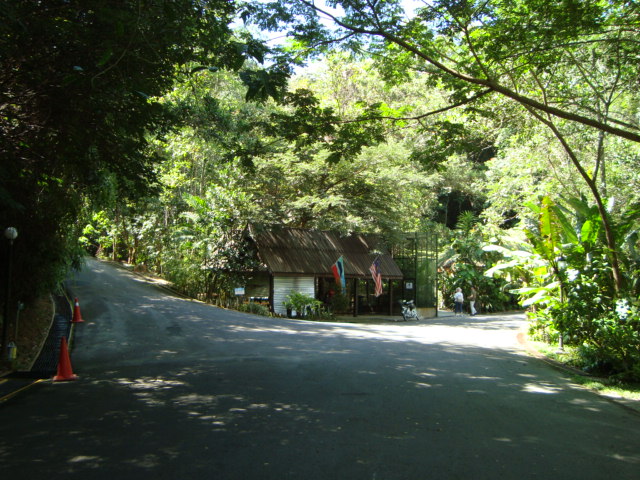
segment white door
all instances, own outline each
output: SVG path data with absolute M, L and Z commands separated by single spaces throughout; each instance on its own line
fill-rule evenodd
M 286 315 L 286 309 L 283 303 L 288 295 L 289 295 L 293 292 L 297 292 L 315 297 L 315 286 L 314 277 L 276 277 L 274 279 L 274 312 L 281 315 Z

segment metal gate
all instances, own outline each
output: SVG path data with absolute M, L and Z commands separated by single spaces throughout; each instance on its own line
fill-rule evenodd
M 409 300 L 414 300 L 418 308 L 437 308 L 437 265 L 438 245 L 436 232 L 416 232 L 405 235 L 404 239 L 392 248 L 392 256 L 404 275 L 403 281 L 394 287 L 394 298 Z

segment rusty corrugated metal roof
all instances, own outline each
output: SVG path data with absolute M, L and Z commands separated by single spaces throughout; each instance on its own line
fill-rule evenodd
M 331 267 L 341 255 L 344 259 L 345 277 L 360 277 L 371 278 L 369 268 L 376 257 L 380 256 L 380 267 L 383 278 L 400 279 L 403 275 L 386 248 L 376 236 L 368 235 L 359 235 L 341 236 L 335 232 L 285 228 L 279 228 L 266 231 L 256 232 L 252 230 L 251 235 L 257 247 L 259 257 L 273 274 L 300 274 L 332 276 Z

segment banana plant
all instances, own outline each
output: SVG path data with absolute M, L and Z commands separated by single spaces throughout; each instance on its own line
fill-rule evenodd
M 502 275 L 508 278 L 517 277 L 522 286 L 511 290 L 511 292 L 520 295 L 522 306 L 540 305 L 549 306 L 558 305 L 564 301 L 564 283 L 568 275 L 567 259 L 581 243 L 575 227 L 562 210 L 550 197 L 546 196 L 541 199 L 540 204 L 528 203 L 529 208 L 537 215 L 537 223 L 530 228 L 523 229 L 527 241 L 519 240 L 518 249 L 510 249 L 496 245 L 487 246 L 484 250 L 500 252 L 507 261 L 498 264 L 485 272 L 486 276 Z M 591 235 L 593 227 L 585 228 L 585 234 Z
M 550 306 L 560 302 L 560 282 L 555 278 L 549 263 L 539 254 L 531 251 L 530 246 L 525 240 L 521 240 L 519 245 L 512 249 L 497 245 L 489 245 L 484 247 L 484 251 L 493 251 L 501 254 L 505 260 L 497 264 L 485 272 L 485 276 L 492 277 L 500 276 L 506 280 L 506 287 L 509 288 L 509 292 L 520 296 L 520 302 L 523 307 L 529 307 L 533 305 Z

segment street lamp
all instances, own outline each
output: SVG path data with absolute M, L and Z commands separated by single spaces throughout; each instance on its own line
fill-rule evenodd
M 14 240 L 18 237 L 18 232 L 16 228 L 12 227 L 5 228 L 4 234 L 5 238 L 9 241 L 9 245 L 7 253 L 6 287 L 5 294 L 5 301 L 3 318 L 2 337 L 2 346 L 0 354 L 0 361 L 3 362 L 8 361 L 8 331 L 10 304 L 11 282 L 12 254 Z

